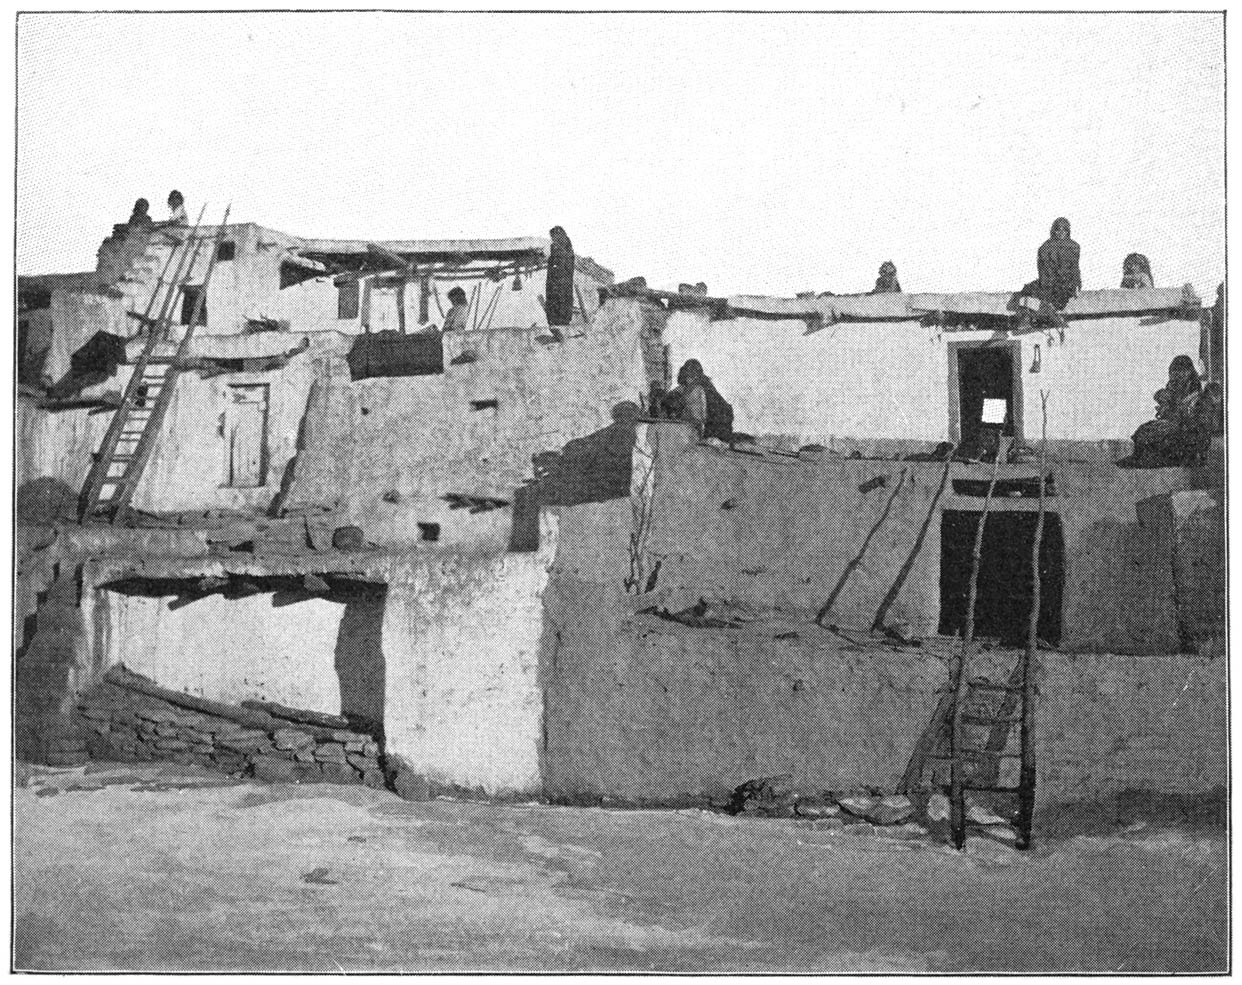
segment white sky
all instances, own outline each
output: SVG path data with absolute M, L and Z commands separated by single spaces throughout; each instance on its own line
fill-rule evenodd
M 376 239 L 540 235 L 559 222 L 578 249 L 626 277 L 643 274 L 654 287 L 705 279 L 713 294 L 868 290 L 882 260 L 892 258 L 906 291 L 1007 290 L 1035 277 L 1034 253 L 1057 215 L 1070 217 L 1087 288 L 1117 287 L 1125 253 L 1147 253 L 1159 286 L 1192 282 L 1209 301 L 1224 273 L 1223 19 L 1213 14 L 980 15 L 466 14 L 99 14 L 22 14 L 18 24 L 17 270 L 24 273 L 93 269 L 98 245 L 141 195 L 160 219 L 170 187 L 184 191 L 192 218 L 206 201 L 213 221 L 231 200 L 234 217 L 300 235 Z

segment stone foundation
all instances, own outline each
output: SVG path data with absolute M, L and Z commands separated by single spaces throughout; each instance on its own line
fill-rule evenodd
M 256 702 L 234 707 L 168 691 L 135 674 L 116 667 L 78 701 L 76 712 L 85 751 L 92 757 L 126 762 L 167 761 L 216 769 L 229 774 L 244 774 L 272 782 L 325 782 L 386 787 L 381 746 L 377 737 L 350 729 L 347 719 Z

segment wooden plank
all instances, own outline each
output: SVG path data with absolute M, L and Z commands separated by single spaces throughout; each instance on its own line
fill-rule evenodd
M 297 242 L 301 254 L 366 254 L 371 246 L 378 246 L 393 254 L 416 255 L 422 258 L 433 256 L 445 259 L 460 255 L 469 259 L 509 259 L 532 254 L 544 258 L 550 249 L 550 240 L 542 237 L 518 237 L 495 239 L 414 240 L 381 241 L 317 239 L 304 239 Z

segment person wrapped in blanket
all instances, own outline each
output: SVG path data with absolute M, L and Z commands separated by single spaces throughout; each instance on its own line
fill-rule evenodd
M 1022 298 L 1028 297 L 1040 300 L 1040 314 L 1059 324 L 1065 323 L 1060 313 L 1083 286 L 1079 267 L 1080 247 L 1070 236 L 1070 224 L 1067 218 L 1059 217 L 1052 224 L 1049 239 L 1042 244 L 1037 254 L 1038 279 L 1027 284 L 1018 292 L 1019 319 L 1027 323 L 1033 318 L 1030 309 L 1020 304 Z
M 1123 262 L 1123 277 L 1120 287 L 1126 289 L 1154 288 L 1154 284 L 1149 260 L 1146 256 L 1136 253 L 1130 253 Z
M 902 289 L 897 278 L 897 268 L 891 260 L 886 260 L 879 269 L 879 275 L 876 280 L 875 286 L 869 294 L 885 293 L 901 293 Z
M 1189 356 L 1180 354 L 1171 361 L 1167 384 L 1153 395 L 1158 406 L 1155 418 L 1139 426 L 1133 435 L 1134 451 L 1127 464 L 1140 468 L 1187 467 L 1199 464 L 1209 447 L 1215 421 L 1220 416 L 1219 401 L 1214 391 L 1204 392 L 1200 378 Z
M 694 424 L 702 438 L 716 438 L 727 443 L 733 438 L 733 410 L 730 404 L 721 396 L 697 359 L 690 359 L 685 362 L 678 373 L 678 385 L 663 398 L 662 409 L 664 418 L 683 420 Z

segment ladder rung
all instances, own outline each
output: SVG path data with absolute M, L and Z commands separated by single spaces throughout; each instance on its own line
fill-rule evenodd
M 981 715 L 976 715 L 968 713 L 963 713 L 960 718 L 964 722 L 976 724 L 1016 724 L 1022 721 L 1021 716 L 1011 716 L 997 717 Z
M 985 750 L 969 749 L 962 749 L 959 754 L 964 757 L 988 759 L 997 758 L 1021 759 L 1020 753 L 993 752 Z M 929 753 L 926 758 L 944 761 L 953 761 L 954 755 L 946 753 Z
M 1004 794 L 1019 795 L 1024 793 L 1021 787 L 989 786 L 964 783 L 962 789 L 979 792 L 991 792 Z
M 1020 686 L 1013 686 L 982 680 L 978 680 L 968 682 L 968 687 L 983 690 L 999 691 L 1013 693 L 1021 693 L 1024 689 Z

